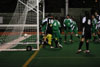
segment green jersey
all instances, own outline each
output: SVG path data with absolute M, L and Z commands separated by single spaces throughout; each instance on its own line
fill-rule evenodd
M 97 31 L 97 20 L 94 18 L 92 21 L 92 33 L 98 32 Z
M 60 26 L 61 28 L 60 22 L 58 20 L 54 20 L 53 24 L 52 22 L 52 27 L 53 31 L 58 31 L 59 29 Z
M 75 21 L 73 21 L 73 26 L 77 27 L 77 25 Z
M 72 27 L 73 29 L 78 28 L 76 22 L 74 21 L 72 21 Z
M 57 39 L 61 44 L 61 39 L 60 41 L 61 36 L 60 32 L 59 27 L 61 27 L 60 22 L 58 20 L 54 20 L 54 22 L 52 24 L 53 35 L 52 33 L 53 37 L 52 35 L 53 39 Z
M 71 20 L 70 19 L 66 19 L 64 20 L 64 24 L 66 27 L 70 27 L 71 23 Z
M 97 20 L 94 18 L 92 21 L 93 28 L 94 26 L 95 28 L 97 24 Z

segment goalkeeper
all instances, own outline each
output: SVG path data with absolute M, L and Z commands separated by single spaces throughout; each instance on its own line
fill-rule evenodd
M 54 22 L 52 24 L 52 28 L 53 34 L 52 32 L 53 37 L 53 41 L 51 42 L 55 42 L 56 48 L 60 47 L 61 48 L 62 48 L 61 41 L 61 36 L 60 31 L 61 25 L 59 21 L 58 22 L 57 17 L 55 17 Z
M 43 46 L 44 48 L 46 44 L 50 45 L 50 48 L 54 48 L 52 45 L 52 29 L 53 17 L 52 16 L 48 16 L 44 21 L 44 26 L 43 24 L 42 30 L 43 38 L 42 36 L 43 40 Z

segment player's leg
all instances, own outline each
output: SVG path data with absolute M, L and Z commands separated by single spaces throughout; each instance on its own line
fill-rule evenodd
M 95 42 L 97 38 L 95 33 L 93 33 L 93 42 Z
M 56 47 L 54 48 L 58 48 L 58 38 L 56 37 L 55 39 L 55 43 Z
M 75 28 L 74 30 L 75 36 L 79 38 L 80 40 L 80 37 L 78 33 L 78 28 Z
M 97 31 L 95 28 L 92 28 L 92 29 L 93 41 L 94 43 L 96 41 L 97 37 L 96 35 Z
M 58 42 L 59 44 L 58 37 L 58 33 L 60 32 L 54 31 L 53 33 L 54 37 L 53 37 L 55 44 L 55 48 L 58 48 L 59 47 Z
M 40 44 L 42 44 L 43 46 L 44 40 L 44 35 L 45 35 L 43 31 L 40 36 Z
M 59 30 L 58 32 L 57 30 L 56 34 L 57 34 L 58 41 L 58 45 L 61 49 L 63 47 L 62 44 L 62 38 Z
M 43 44 L 43 47 L 44 49 L 47 44 L 47 37 L 46 33 L 43 37 L 43 42 L 42 40 Z
M 52 39 L 52 34 L 49 34 L 47 35 L 48 45 L 50 45 L 50 48 L 53 48 Z
M 62 48 L 63 47 L 59 42 L 59 40 L 56 36 L 55 41 L 55 43 L 56 47 L 54 48 Z
M 86 46 L 86 50 L 83 52 L 87 53 L 91 52 L 89 50 L 89 39 L 91 39 L 91 32 L 88 32 L 85 37 Z
M 99 40 L 100 38 L 100 30 L 98 30 L 97 33 Z
M 66 29 L 64 31 L 64 42 L 68 41 L 67 40 L 68 28 L 66 26 Z
M 82 36 L 81 41 L 80 41 L 78 49 L 77 54 L 81 52 L 83 50 L 81 49 L 85 39 L 84 36 Z
M 43 45 L 45 40 L 46 40 L 46 35 L 45 31 L 46 29 L 46 25 L 43 25 L 41 28 L 41 32 L 42 32 L 40 36 L 40 40 L 41 38 L 40 43 L 41 44 Z
M 89 41 L 90 40 L 86 39 L 86 51 L 85 49 L 84 53 L 89 53 L 90 52 L 89 47 Z
M 73 40 L 73 30 L 71 29 L 69 29 L 70 35 L 70 41 L 72 44 Z
M 83 43 L 85 39 L 83 38 L 82 38 L 79 44 L 79 48 L 77 49 L 81 50 Z
M 52 41 L 52 36 L 53 35 L 49 34 L 47 36 L 48 41 L 48 45 L 49 45 L 53 44 L 51 43 Z

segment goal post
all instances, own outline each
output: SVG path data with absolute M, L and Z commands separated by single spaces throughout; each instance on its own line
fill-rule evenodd
M 16 8 L 14 13 L 13 14 L 13 15 L 9 23 L 10 24 L 1 24 L 0 27 L 0 51 L 26 51 L 26 49 L 29 45 L 32 49 L 33 50 L 39 50 L 39 26 L 40 18 L 43 18 L 41 17 L 40 17 L 40 13 L 41 11 L 39 9 L 39 2 L 41 2 L 41 0 L 18 0 Z

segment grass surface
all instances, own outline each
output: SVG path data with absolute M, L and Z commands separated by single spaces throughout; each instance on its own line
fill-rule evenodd
M 50 47 L 48 46 L 45 48 L 41 48 L 39 52 L 35 58 L 35 60 L 34 58 L 28 66 L 29 67 L 99 67 L 100 65 L 100 44 L 96 44 L 92 42 L 90 42 L 90 48 L 91 52 L 90 54 L 86 54 L 82 52 L 83 53 L 77 54 L 76 53 L 78 47 L 79 41 L 75 36 L 74 41 L 72 44 L 68 42 L 69 43 L 62 43 L 63 47 L 62 49 L 58 48 L 57 49 L 53 48 L 55 49 L 50 49 Z M 0 52 L 0 67 L 22 67 L 23 64 L 29 59 L 32 54 L 34 54 L 34 52 Z M 83 48 L 84 51 L 85 49 L 85 42 L 82 48 Z

